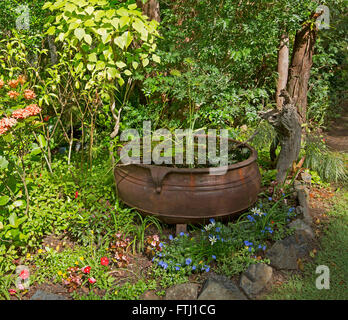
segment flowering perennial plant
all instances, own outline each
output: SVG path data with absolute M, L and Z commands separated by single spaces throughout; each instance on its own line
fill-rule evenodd
M 17 125 L 18 120 L 22 120 L 40 114 L 42 110 L 36 103 L 32 103 L 24 107 L 21 107 L 27 103 L 27 102 L 35 99 L 36 95 L 34 91 L 30 89 L 24 89 L 24 85 L 26 84 L 26 80 L 24 76 L 20 76 L 16 79 L 9 80 L 6 85 L 4 80 L 0 78 L 0 101 L 4 102 L 6 106 L 6 110 L 0 110 L 0 116 L 3 115 L 0 119 L 0 135 L 6 134 L 9 130 Z M 4 96 L 4 91 L 6 93 Z M 11 88 L 10 90 L 7 88 Z M 24 98 L 24 100 L 20 98 Z
M 116 240 L 115 242 L 111 244 L 109 249 L 113 256 L 112 260 L 119 268 L 123 268 L 127 267 L 130 262 L 129 252 L 130 244 L 131 244 L 130 239 L 126 237 L 122 234 L 120 233 L 115 234 Z

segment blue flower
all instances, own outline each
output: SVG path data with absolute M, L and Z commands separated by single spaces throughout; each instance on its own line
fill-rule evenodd
M 180 270 L 180 268 L 181 267 L 177 266 L 175 268 L 176 271 Z
M 249 241 L 245 240 L 247 241 L 244 241 L 244 243 L 247 247 L 249 245 Z
M 216 260 L 216 256 L 214 255 L 212 255 L 212 257 L 215 261 Z
M 269 197 L 268 200 L 271 201 L 272 201 L 272 197 Z
M 188 260 L 187 258 L 185 262 L 187 266 L 188 265 L 192 263 L 192 259 L 188 258 Z
M 151 261 L 154 262 L 155 258 L 154 256 Z
M 209 266 L 205 265 L 204 268 L 205 266 L 205 271 L 208 272 L 209 272 L 210 268 Z
M 220 226 L 219 228 L 218 226 L 216 229 L 216 232 L 220 232 L 221 230 Z
M 169 235 L 169 240 L 173 240 L 173 236 L 171 235 Z
M 209 223 L 214 224 L 215 222 L 216 221 L 212 218 L 208 220 L 211 222 Z
M 164 269 L 167 269 L 168 265 L 167 263 L 163 263 L 162 266 Z
M 221 238 L 221 242 L 224 242 L 224 240 L 225 239 Z
M 259 244 L 258 249 L 261 249 L 262 248 L 261 244 Z
M 266 246 L 263 246 L 262 250 L 263 249 L 264 252 L 266 250 Z
M 249 246 L 248 251 L 251 252 L 252 250 L 251 246 L 250 248 Z
M 196 270 L 196 266 L 194 264 L 192 267 L 192 270 Z
M 292 207 L 288 209 L 290 210 L 289 211 L 290 213 L 294 211 L 295 209 L 296 208 Z
M 220 240 L 220 236 L 218 235 L 216 235 L 216 239 L 219 240 Z
M 158 253 L 156 254 L 160 257 L 162 257 L 162 253 Z
M 250 222 L 255 222 L 254 216 L 253 218 L 251 215 L 249 215 L 247 216 L 247 217 Z
M 159 243 L 159 247 L 163 247 L 163 243 Z
M 158 265 L 163 266 L 164 263 L 161 259 L 158 263 Z
M 186 234 L 184 232 L 180 232 L 180 236 L 184 236 Z

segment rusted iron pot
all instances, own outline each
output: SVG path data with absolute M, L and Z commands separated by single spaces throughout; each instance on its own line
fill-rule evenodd
M 116 167 L 114 171 L 118 195 L 121 200 L 128 205 L 138 210 L 145 215 L 154 215 L 162 221 L 169 224 L 205 223 L 208 219 L 213 218 L 220 220 L 237 215 L 255 203 L 260 189 L 261 178 L 257 162 L 257 151 L 248 145 L 244 145 L 251 150 L 251 155 L 247 160 L 228 166 L 226 173 L 221 175 L 209 175 L 209 168 L 174 168 L 156 165 L 134 164 Z

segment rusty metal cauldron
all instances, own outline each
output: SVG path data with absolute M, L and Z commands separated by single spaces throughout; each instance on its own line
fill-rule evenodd
M 246 143 L 242 145 L 251 151 L 250 157 L 244 161 L 228 166 L 226 174 L 218 175 L 209 175 L 209 168 L 173 168 L 159 165 L 135 164 L 116 166 L 114 172 L 118 196 L 124 203 L 146 215 L 153 215 L 165 223 L 174 224 L 204 223 L 211 218 L 220 220 L 235 216 L 242 212 L 255 203 L 260 190 L 261 178 L 257 162 L 257 151 Z M 238 142 L 231 139 L 228 139 L 233 142 Z

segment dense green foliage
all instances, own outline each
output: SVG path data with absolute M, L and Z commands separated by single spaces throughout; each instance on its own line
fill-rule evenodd
M 279 186 L 274 183 L 276 171 L 269 155 L 269 147 L 275 136 L 273 128 L 259 118 L 258 112 L 275 106 L 277 56 L 280 36 L 284 31 L 289 34 L 291 51 L 296 32 L 318 6 L 317 1 L 237 1 L 233 0 L 215 1 L 160 1 L 161 24 L 151 21 L 137 8 L 136 1 L 77 0 L 37 1 L 2 0 L 0 7 L 0 167 L 0 297 L 10 299 L 9 289 L 14 287 L 16 265 L 23 264 L 31 267 L 30 280 L 39 285 L 48 280 L 65 285 L 75 299 L 137 299 L 147 290 L 156 290 L 158 295 L 163 295 L 166 288 L 212 270 L 230 276 L 240 273 L 253 263 L 268 262 L 263 256 L 268 245 L 292 232 L 287 225 L 296 215 L 290 195 L 295 172 L 289 172 L 289 183 Z M 153 217 L 145 217 L 120 202 L 115 191 L 113 168 L 118 159 L 119 138 L 109 134 L 132 127 L 142 133 L 143 120 L 152 120 L 152 128 L 227 128 L 232 139 L 245 141 L 257 130 L 251 143 L 258 151 L 264 192 L 259 195 L 260 203 L 232 223 L 211 222 L 207 225 L 189 229 L 190 233 L 168 238 L 161 230 L 167 227 Z M 328 187 L 326 181 L 346 181 L 345 157 L 330 152 L 321 138 L 316 136 L 318 127 L 325 127 L 329 119 L 337 115 L 347 93 L 347 19 L 343 0 L 324 1 L 330 9 L 331 27 L 318 33 L 309 87 L 306 131 L 307 135 L 300 157 L 305 156 L 304 166 L 312 176 L 312 183 L 320 187 Z M 322 245 L 330 250 L 334 232 L 345 241 L 343 222 L 338 222 Z M 25 4 L 29 10 L 29 29 L 19 29 L 17 23 L 23 23 L 23 10 L 15 10 Z M 143 259 L 152 264 L 149 269 L 131 269 L 131 258 L 136 266 Z M 43 242 L 47 236 L 58 238 L 61 244 L 51 247 Z M 115 277 L 130 268 L 125 280 Z M 80 288 L 88 288 L 88 294 L 81 292 Z

